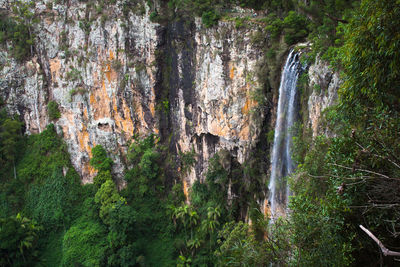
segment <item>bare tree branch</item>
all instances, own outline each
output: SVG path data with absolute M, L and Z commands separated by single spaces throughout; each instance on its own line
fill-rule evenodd
M 380 240 L 367 229 L 364 226 L 360 225 L 358 226 L 367 234 L 377 243 L 381 250 L 385 257 L 386 256 L 400 256 L 400 252 L 392 251 L 386 248 Z
M 338 18 L 327 13 L 324 14 L 327 16 L 337 24 L 340 22 L 344 24 L 348 24 L 348 21 L 343 19 Z
M 362 145 L 357 142 L 354 142 L 364 151 L 366 151 L 374 156 L 376 156 L 377 157 L 388 161 L 394 165 L 398 168 L 400 169 L 400 165 L 390 159 L 390 158 L 376 154 L 377 153 L 372 153 L 367 149 L 362 146 Z
M 354 169 L 356 171 L 366 172 L 367 173 L 374 174 L 378 176 L 382 177 L 386 179 L 395 180 L 399 180 L 399 178 L 393 178 L 383 174 L 368 170 L 357 168 Z M 353 168 L 352 168 L 338 164 L 330 164 L 332 165 L 340 167 L 345 169 L 352 170 L 353 170 Z

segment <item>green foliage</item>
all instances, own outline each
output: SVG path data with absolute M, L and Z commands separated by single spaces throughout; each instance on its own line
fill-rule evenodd
M 293 11 L 290 11 L 283 21 L 283 25 L 285 34 L 285 41 L 288 45 L 292 45 L 301 41 L 308 35 L 308 23 L 307 19 L 303 16 Z
M 219 266 L 265 266 L 269 263 L 266 251 L 263 246 L 262 242 L 258 241 L 257 240 L 249 225 L 242 222 L 237 223 L 231 222 L 226 224 L 225 224 L 218 234 L 218 243 L 220 244 L 218 248 L 215 252 L 216 258 L 217 256 Z
M 379 260 L 376 245 L 362 232 L 358 231 L 358 225 L 365 224 L 388 246 L 397 247 L 399 243 L 394 232 L 387 229 L 397 229 L 399 225 L 400 212 L 397 207 L 400 202 L 398 194 L 392 190 L 399 187 L 398 179 L 392 179 L 400 175 L 398 158 L 394 155 L 400 154 L 399 139 L 399 99 L 398 88 L 399 72 L 393 67 L 399 64 L 397 56 L 399 24 L 395 17 L 399 16 L 400 9 L 398 4 L 391 1 L 374 1 L 364 0 L 345 25 L 339 25 L 338 29 L 343 34 L 344 46 L 332 52 L 333 57 L 340 60 L 338 66 L 342 66 L 344 82 L 340 90 L 339 105 L 326 111 L 324 115 L 323 126 L 336 135 L 330 138 L 319 136 L 312 140 L 306 136 L 294 141 L 301 156 L 295 156 L 300 164 L 292 183 L 295 194 L 291 201 L 294 252 L 293 259 L 299 259 L 294 265 L 331 265 L 344 266 L 352 264 L 363 267 Z M 394 264 L 392 259 L 383 259 L 384 264 L 390 266 Z M 328 257 L 330 262 L 324 262 Z
M 239 29 L 245 27 L 245 23 L 247 19 L 245 18 L 235 18 L 235 28 Z
M 111 173 L 108 169 L 107 171 L 100 171 L 93 179 L 93 184 L 98 188 L 100 188 L 102 184 L 109 180 L 112 181 L 112 178 Z
M 131 264 L 144 264 L 152 266 L 160 265 L 165 266 L 172 266 L 174 261 L 174 253 L 175 249 L 173 238 L 173 228 L 172 221 L 166 218 L 171 218 L 168 207 L 172 203 L 168 201 L 181 199 L 182 194 L 182 187 L 177 187 L 170 197 L 165 189 L 164 179 L 162 169 L 165 163 L 165 155 L 162 148 L 157 145 L 158 140 L 154 135 L 150 135 L 143 139 L 136 138 L 129 147 L 128 158 L 132 167 L 126 173 L 125 178 L 128 183 L 127 187 L 121 191 L 121 195 L 126 199 L 127 205 L 118 202 L 110 214 L 110 237 L 112 241 L 112 254 L 108 258 L 108 262 L 128 262 Z M 122 227 L 119 222 L 122 220 L 126 222 L 126 226 Z M 126 212 L 131 216 L 124 215 Z
M 57 134 L 53 124 L 49 124 L 41 134 L 32 136 L 28 139 L 27 146 L 25 150 L 25 154 L 17 166 L 18 170 L 18 178 L 22 182 L 28 182 L 35 181 L 36 183 L 40 183 L 48 177 L 51 177 L 54 169 L 65 167 L 72 167 L 69 159 L 69 155 L 66 147 Z
M 159 169 L 159 165 L 157 163 L 158 159 L 159 161 L 160 156 L 158 152 L 153 150 L 147 149 L 143 154 L 140 162 L 138 166 L 140 168 L 140 172 L 142 177 L 147 177 L 145 178 L 154 180 L 153 179 L 157 178 Z
M 21 131 L 22 123 L 16 120 L 3 116 L 5 117 L 0 117 L 0 163 L 7 165 L 11 163 L 15 164 L 15 158 L 16 160 L 18 146 L 22 139 Z
M 0 171 L 0 178 L 7 173 L 7 168 L 12 164 L 15 168 L 15 161 L 17 157 L 18 151 L 21 147 L 22 141 L 23 141 L 21 129 L 23 124 L 17 120 L 12 118 L 7 114 L 7 110 L 3 106 L 4 104 L 0 96 L 0 164 L 4 167 Z
M 183 231 L 184 244 L 181 249 L 181 254 L 177 259 L 177 264 L 183 266 L 189 262 L 196 266 L 204 264 L 214 264 L 217 259 L 213 253 L 218 245 L 217 240 L 218 232 L 229 218 L 231 218 L 227 198 L 228 182 L 231 174 L 221 165 L 227 163 L 226 155 L 219 153 L 210 161 L 209 169 L 207 173 L 205 183 L 195 182 L 192 186 L 190 195 L 191 205 L 182 204 L 177 207 L 172 207 L 172 217 L 176 225 L 178 230 Z
M 277 39 L 280 35 L 283 30 L 283 25 L 284 27 L 283 21 L 279 18 L 277 17 L 275 13 L 273 13 L 269 15 L 268 16 L 265 20 L 267 24 L 267 25 L 265 28 L 265 30 L 269 33 L 271 38 L 273 39 Z
M 207 206 L 206 202 L 213 203 L 217 203 L 221 205 L 225 205 L 226 199 L 228 181 L 229 177 L 228 178 L 229 173 L 225 169 L 220 162 L 221 157 L 220 154 L 216 154 L 209 162 L 209 169 L 206 175 L 206 184 L 202 184 L 195 182 L 192 188 L 191 203 L 196 207 L 201 207 L 202 214 L 206 214 Z
M 68 228 L 71 223 L 78 216 L 79 210 L 75 207 L 79 207 L 79 203 L 81 198 L 81 191 L 80 179 L 70 163 L 68 153 L 64 144 L 55 132 L 54 126 L 51 123 L 40 135 L 32 135 L 27 138 L 26 142 L 22 142 L 18 145 L 24 153 L 16 154 L 15 162 L 16 168 L 15 167 L 16 178 L 2 174 L 2 182 L 0 185 L 2 189 L 2 197 L 4 213 L 2 213 L 2 217 L 16 213 L 20 211 L 39 222 L 45 227 L 46 231 L 41 232 L 36 254 L 36 262 L 40 254 L 41 261 L 43 259 L 41 253 L 52 262 L 60 262 L 61 258 L 61 254 L 54 253 L 55 247 L 47 247 L 47 242 L 53 242 L 59 244 L 60 250 L 60 236 L 52 233 Z M 48 235 L 58 236 L 54 239 L 47 239 Z M 50 249 L 54 252 L 50 258 L 48 251 Z M 8 169 L 13 170 L 12 165 Z
M 136 228 L 136 220 L 137 214 L 133 207 L 126 205 L 120 202 L 115 205 L 115 207 L 111 211 L 109 215 L 109 228 L 108 237 L 110 252 L 110 254 L 107 259 L 108 265 L 115 266 L 135 266 L 136 263 L 140 262 L 140 260 L 136 260 L 137 256 L 137 250 L 139 250 L 135 244 L 135 240 L 138 235 Z
M 325 196 L 316 198 L 312 188 L 308 188 L 307 179 L 301 176 L 305 182 L 296 185 L 296 194 L 291 200 L 290 207 L 293 211 L 291 218 L 291 224 L 293 233 L 291 242 L 294 246 L 293 251 L 293 264 L 299 266 L 322 266 L 326 265 L 341 266 L 349 266 L 352 262 L 351 254 L 352 250 L 351 242 L 354 235 L 343 236 L 342 233 L 346 228 L 345 221 L 346 205 L 346 201 L 341 198 L 336 193 L 333 186 L 327 185 L 332 189 L 327 191 Z M 320 187 L 316 190 L 320 191 Z
M 196 161 L 196 154 L 194 150 L 194 148 L 191 149 L 193 150 L 182 153 L 184 152 L 179 152 L 179 154 L 181 161 L 181 169 L 182 173 L 187 174 L 188 171 L 195 165 Z
M 371 257 L 376 249 L 371 245 L 363 243 L 356 228 L 359 223 L 366 223 L 391 247 L 399 246 L 395 235 L 399 225 L 398 166 L 399 144 L 398 45 L 398 1 L 362 1 L 361 8 L 352 19 L 346 14 L 354 1 L 278 1 L 170 0 L 165 10 L 157 10 L 158 6 L 149 1 L 151 21 L 164 22 L 165 15 L 171 19 L 191 18 L 194 14 L 201 17 L 206 28 L 214 26 L 225 12 L 236 5 L 263 10 L 269 15 L 265 19 L 241 18 L 235 20 L 235 27 L 244 27 L 246 20 L 266 22 L 267 39 L 261 31 L 251 40 L 263 47 L 265 39 L 266 57 L 274 62 L 280 54 L 278 43 L 283 35 L 287 46 L 307 39 L 313 42 L 313 53 L 323 53 L 322 58 L 336 62 L 345 71 L 345 82 L 340 93 L 340 106 L 327 111 L 323 123 L 335 133 L 335 138 L 319 137 L 312 139 L 309 132 L 303 131 L 294 141 L 296 148 L 295 160 L 301 165 L 291 182 L 294 193 L 291 202 L 292 216 L 286 220 L 279 220 L 269 227 L 269 234 L 264 236 L 268 225 L 259 209 L 259 200 L 265 199 L 263 189 L 267 180 L 265 173 L 266 151 L 255 151 L 245 163 L 241 164 L 226 151 L 220 151 L 209 163 L 209 169 L 203 183 L 196 181 L 189 192 L 190 205 L 186 203 L 181 184 L 177 179 L 170 162 L 179 164 L 184 175 L 196 162 L 194 150 L 172 157 L 153 134 L 141 140 L 136 137 L 128 149 L 125 179 L 128 185 L 119 192 L 111 174 L 112 162 L 102 146 L 93 147 L 90 163 L 98 172 L 92 185 L 81 186 L 79 177 L 71 165 L 65 145 L 57 135 L 53 124 L 42 133 L 23 138 L 21 132 L 22 124 L 6 115 L 3 109 L 0 114 L 0 163 L 5 167 L 1 170 L 0 205 L 1 222 L 9 226 L 0 229 L 1 236 L 13 251 L 4 253 L 2 241 L 1 252 L 7 262 L 0 265 L 33 265 L 34 252 L 50 266 L 208 266 L 218 264 L 222 266 L 265 266 L 271 263 L 283 266 L 321 266 L 330 265 L 345 266 L 354 263 L 363 266 L 361 258 Z M 25 59 L 33 48 L 35 16 L 31 7 L 17 1 L 13 16 L 0 18 L 0 38 L 3 44 L 11 42 L 15 47 L 12 51 L 18 59 Z M 20 241 L 32 234 L 24 232 L 15 220 L 5 217 L 22 211 L 45 227 L 36 246 L 38 236 L 31 237 L 21 250 Z M 135 1 L 125 1 L 121 8 L 127 17 L 134 8 L 143 14 L 143 6 Z M 49 119 L 60 118 L 57 102 L 51 101 L 48 106 Z M 266 105 L 265 91 L 260 89 L 252 93 L 253 100 Z M 72 68 L 66 78 L 78 83 L 82 73 Z M 88 34 L 94 21 L 87 18 L 78 25 Z M 160 107 L 167 115 L 170 104 L 165 95 L 160 98 Z M 60 33 L 60 46 L 67 50 L 66 33 Z M 137 75 L 142 73 L 146 66 L 138 62 L 136 66 Z M 107 5 L 102 1 L 96 5 L 98 14 Z M 86 89 L 77 87 L 70 94 L 85 93 Z M 337 190 L 344 182 L 347 188 L 340 195 Z M 271 131 L 266 135 L 270 144 L 275 134 Z M 251 218 L 252 226 L 239 221 L 247 218 Z M 120 86 L 124 88 L 130 77 L 125 77 Z M 113 68 L 120 69 L 120 62 L 112 62 Z M 301 76 L 301 83 L 308 84 L 307 76 Z M 165 67 L 166 77 L 170 75 L 170 67 Z M 102 24 L 108 18 L 103 13 Z M 367 208 L 357 210 L 353 206 Z M 386 229 L 394 229 L 392 234 Z
M 81 72 L 75 68 L 71 68 L 71 70 L 70 71 L 66 73 L 66 79 L 69 80 L 73 81 L 77 81 L 81 79 L 82 79 L 81 74 Z
M 78 94 L 83 95 L 88 92 L 87 91 L 86 89 L 82 87 L 77 87 L 79 88 L 71 89 L 69 92 L 69 101 L 72 102 L 73 96 L 77 95 Z
M 132 143 L 130 147 L 130 152 L 127 158 L 134 164 L 134 168 L 130 170 L 128 174 L 128 178 L 131 183 L 132 189 L 135 193 L 142 197 L 145 195 L 152 195 L 157 194 L 160 187 L 160 172 L 159 174 L 160 168 L 159 167 L 161 162 L 160 154 L 155 147 L 156 140 L 154 135 L 150 135 L 143 140 L 138 140 Z
M 265 29 L 270 35 L 273 41 L 277 41 L 281 34 L 284 34 L 286 44 L 291 45 L 299 42 L 304 40 L 308 36 L 309 32 L 308 27 L 310 23 L 306 17 L 294 11 L 289 11 L 286 17 L 282 20 L 280 16 L 279 16 L 274 13 L 270 13 L 264 20 L 267 25 Z
M 100 204 L 100 211 L 99 215 L 103 222 L 107 224 L 109 223 L 109 216 L 110 212 L 114 209 L 116 204 L 119 202 L 124 203 L 125 199 L 121 197 L 120 196 L 114 183 L 112 180 L 108 180 L 102 184 L 100 188 L 97 192 L 95 196 L 95 202 L 99 204 Z
M 62 243 L 65 231 L 53 232 L 44 234 L 42 230 L 42 233 L 39 239 L 38 243 L 40 259 L 37 261 L 37 265 L 44 264 L 48 266 L 60 266 L 62 258 Z
M 55 101 L 50 101 L 47 106 L 48 115 L 50 120 L 54 120 L 60 118 L 61 116 L 61 112 L 60 114 L 58 103 Z
M 220 15 L 214 10 L 211 10 L 203 12 L 202 16 L 202 23 L 207 27 L 205 28 L 209 28 L 217 24 L 220 17 Z
M 366 114 L 370 113 L 370 109 L 376 108 L 380 110 L 388 108 L 400 112 L 400 72 L 398 68 L 400 61 L 398 54 L 400 47 L 400 39 L 399 35 L 400 23 L 397 18 L 400 16 L 400 8 L 398 2 L 385 0 L 387 1 L 362 1 L 360 11 L 355 13 L 349 24 L 343 27 L 344 37 L 345 42 L 340 52 L 342 62 L 344 70 L 344 84 L 340 92 L 342 104 L 350 113 L 362 113 Z
M 28 266 L 34 263 L 36 259 L 37 253 L 36 249 L 37 249 L 36 245 L 38 238 L 38 233 L 41 228 L 33 221 L 19 214 L 14 217 L 4 218 L 0 218 L 0 266 Z
M 90 160 L 90 165 L 99 171 L 111 171 L 112 166 L 113 162 L 111 158 L 107 157 L 107 154 L 104 148 L 100 145 L 96 145 L 96 146 L 92 148 L 92 157 Z
M 103 266 L 105 262 L 105 253 L 107 249 L 107 232 L 105 227 L 99 223 L 94 221 L 87 221 L 79 220 L 65 233 L 63 241 L 63 251 L 62 266 Z
M 274 60 L 276 57 L 276 50 L 274 48 L 270 48 L 266 53 L 266 57 L 269 59 Z
M 302 1 L 297 1 L 297 8 L 309 18 L 310 18 L 309 33 L 308 39 L 312 41 L 313 50 L 311 55 L 315 58 L 316 54 L 320 54 L 322 58 L 331 61 L 336 61 L 336 48 L 341 45 L 341 33 L 337 31 L 337 27 L 348 22 L 347 19 L 352 8 L 358 4 L 360 0 L 329 0 L 325 1 L 311 0 L 306 3 Z
M 0 43 L 6 44 L 9 40 L 12 44 L 11 53 L 17 60 L 22 61 L 27 59 L 31 56 L 33 56 L 34 42 L 35 37 L 34 32 L 34 26 L 38 23 L 38 19 L 33 11 L 35 6 L 35 1 L 29 1 L 25 2 L 21 1 L 15 1 L 12 7 L 13 16 L 6 16 L 2 15 L 0 19 Z
M 79 27 L 84 31 L 86 35 L 89 35 L 91 30 L 92 22 L 86 19 L 84 20 L 79 22 Z
M 316 93 L 320 94 L 321 92 L 321 86 L 318 84 L 314 84 L 314 88 L 313 89 Z
M 70 190 L 68 180 L 64 177 L 61 169 L 54 169 L 52 175 L 48 177 L 46 177 L 42 184 L 33 184 L 28 192 L 26 199 L 26 210 L 33 218 L 48 229 L 56 229 L 68 223 L 69 218 L 72 214 L 70 208 L 71 202 L 69 192 Z
M 158 15 L 157 11 L 153 11 L 150 15 L 150 17 L 149 17 L 152 22 L 157 22 L 157 21 L 159 17 L 159 13 Z

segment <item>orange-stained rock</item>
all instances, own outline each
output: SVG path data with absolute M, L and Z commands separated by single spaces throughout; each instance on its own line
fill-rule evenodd
M 119 112 L 115 95 L 113 93 L 113 117 L 115 121 L 116 125 L 116 131 L 120 133 L 124 132 L 126 138 L 128 139 L 132 137 L 135 129 L 134 128 L 134 124 L 131 118 L 130 110 L 124 99 L 122 101 L 122 107 L 119 109 L 123 111 L 122 112 L 123 116 L 121 116 Z
M 189 201 L 188 185 L 187 181 L 185 180 L 183 180 L 183 191 L 187 202 L 188 201 Z
M 49 59 L 50 70 L 52 75 L 53 80 L 54 79 L 57 77 L 59 77 L 60 73 L 61 64 L 59 58 Z
M 230 79 L 233 80 L 235 75 L 235 68 L 233 65 L 230 69 Z

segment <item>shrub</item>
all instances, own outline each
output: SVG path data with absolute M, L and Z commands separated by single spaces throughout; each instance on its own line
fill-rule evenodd
M 203 12 L 202 17 L 202 23 L 207 27 L 205 28 L 209 28 L 217 24 L 220 17 L 219 13 L 218 15 L 215 10 L 209 10 L 211 11 L 207 11 Z
M 90 165 L 99 171 L 111 171 L 112 166 L 113 162 L 112 159 L 107 157 L 107 154 L 104 148 L 100 145 L 96 145 L 92 150 L 92 157 L 90 160 Z
M 48 115 L 50 120 L 54 120 L 60 118 L 61 116 L 61 112 L 60 114 L 58 103 L 55 101 L 50 101 L 47 106 Z
M 280 35 L 283 29 L 283 21 L 279 18 L 273 13 L 266 18 L 267 25 L 268 24 L 265 28 L 265 30 L 269 33 L 271 38 L 273 39 L 277 39 Z
M 116 186 L 112 180 L 106 180 L 101 186 L 99 190 L 97 192 L 95 196 L 95 202 L 101 205 L 100 208 L 100 212 L 99 214 L 104 223 L 108 224 L 109 222 L 109 216 L 110 212 L 114 209 L 117 202 L 124 203 L 125 199 L 121 198 L 119 194 L 118 193 Z
M 99 223 L 94 221 L 86 221 L 80 220 L 68 230 L 64 236 L 63 243 L 63 251 L 62 266 L 92 266 L 96 267 L 104 265 L 105 255 L 107 247 L 107 232 L 105 227 Z
M 150 15 L 150 17 L 149 17 L 151 22 L 157 22 L 157 21 L 159 17 L 159 13 L 158 15 L 157 11 L 153 11 Z
M 100 188 L 102 184 L 109 180 L 112 180 L 112 178 L 111 174 L 109 170 L 105 171 L 101 171 L 94 177 L 93 184 Z
M 46 179 L 43 183 L 32 186 L 27 195 L 27 210 L 29 210 L 33 218 L 43 225 L 47 226 L 47 228 L 56 229 L 64 224 L 64 220 L 68 217 L 67 213 L 67 201 L 68 195 L 67 182 L 60 169 L 54 170 L 52 175 Z
M 285 30 L 285 42 L 289 45 L 295 44 L 296 43 L 304 39 L 308 34 L 308 22 L 306 18 L 304 16 L 300 15 L 293 11 L 290 11 L 287 16 L 284 20 L 283 22 Z
M 32 266 L 35 261 L 36 252 L 36 245 L 38 238 L 38 233 L 41 228 L 33 221 L 18 214 L 16 215 L 18 216 L 0 219 L 0 249 L 1 255 L 0 262 L 0 266 Z

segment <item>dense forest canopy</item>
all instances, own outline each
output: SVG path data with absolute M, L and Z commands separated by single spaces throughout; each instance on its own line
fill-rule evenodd
M 51 122 L 41 134 L 24 135 L 24 126 L 20 118 L 10 113 L 4 100 L 0 101 L 0 256 L 0 266 L 268 266 L 272 263 L 288 266 L 357 266 L 396 265 L 393 257 L 382 257 L 377 245 L 359 228 L 360 224 L 366 226 L 390 249 L 399 251 L 400 208 L 400 0 L 304 0 L 257 0 L 172 0 L 156 5 L 153 1 L 148 1 L 151 19 L 160 23 L 195 16 L 201 17 L 205 27 L 216 27 L 219 20 L 233 20 L 239 28 L 252 19 L 263 24 L 263 30 L 259 36 L 267 57 L 272 59 L 279 47 L 310 41 L 313 47 L 306 54 L 308 65 L 317 57 L 328 61 L 335 70 L 341 73 L 342 84 L 337 105 L 329 108 L 323 115 L 324 125 L 333 135 L 312 137 L 306 126 L 300 125 L 295 140 L 294 157 L 299 165 L 297 171 L 289 178 L 293 195 L 290 200 L 290 216 L 269 224 L 257 201 L 260 187 L 268 184 L 260 180 L 260 168 L 252 161 L 226 169 L 224 162 L 230 158 L 222 151 L 211 158 L 204 183 L 195 182 L 189 192 L 189 202 L 185 197 L 179 173 L 170 173 L 177 169 L 184 173 L 195 164 L 195 151 L 172 155 L 167 146 L 154 134 L 144 137 L 133 136 L 127 153 L 126 186 L 118 191 L 112 168 L 114 161 L 100 144 L 93 148 L 90 164 L 97 172 L 92 184 L 82 185 L 78 174 L 72 166 L 66 145 Z M 39 19 L 33 11 L 34 2 L 14 1 L 12 12 L 0 17 L 0 41 L 4 45 L 12 43 L 11 54 L 20 62 L 35 56 L 35 26 Z M 61 116 L 57 102 L 48 102 L 49 119 L 56 120 Z M 236 7 L 251 9 L 255 17 L 234 17 Z M 123 1 L 128 13 L 140 1 Z M 227 199 L 230 184 L 238 193 L 238 198 Z M 116 1 L 79 1 L 112 6 Z M 179 168 L 175 167 L 177 155 L 181 159 Z

